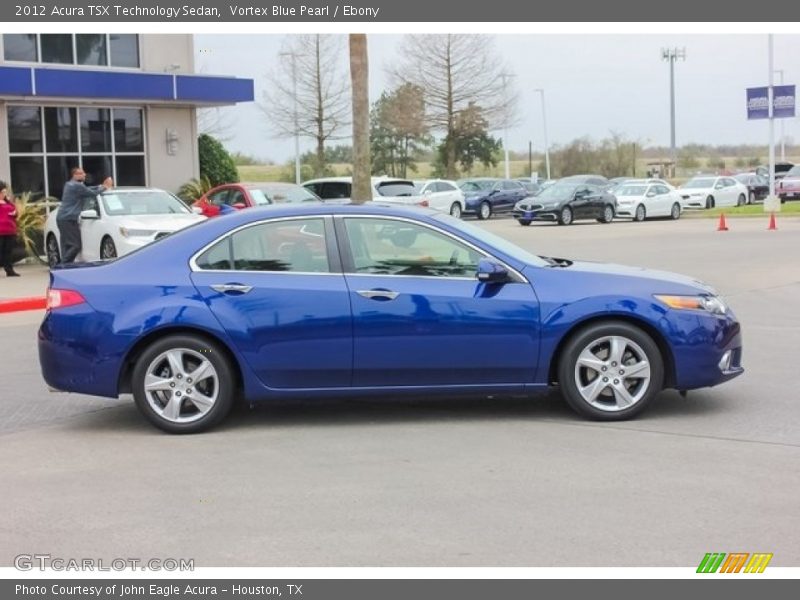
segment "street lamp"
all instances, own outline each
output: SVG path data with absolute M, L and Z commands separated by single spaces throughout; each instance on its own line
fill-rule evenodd
M 299 140 L 298 109 L 297 86 L 296 59 L 296 54 L 293 52 L 280 52 L 279 57 L 290 57 L 291 61 L 291 67 L 293 86 L 294 116 L 293 114 L 295 157 L 295 180 L 298 185 L 301 183 L 301 170 L 300 163 Z
M 510 170 L 508 136 L 508 119 L 509 117 L 507 109 L 503 117 L 503 136 L 504 158 L 504 165 L 505 179 L 510 179 Z M 504 72 L 501 75 L 504 97 L 507 105 L 508 103 L 507 79 L 511 78 L 515 75 Z
M 549 180 L 551 176 L 549 153 L 549 148 L 547 136 L 547 124 L 545 102 L 544 89 L 538 88 L 533 91 L 540 93 L 541 99 L 542 118 L 543 128 L 543 132 L 546 168 L 547 179 Z
M 671 159 L 673 163 L 673 169 L 677 164 L 675 125 L 675 106 L 674 73 L 674 66 L 676 59 L 685 60 L 686 56 L 685 48 L 674 48 L 661 48 L 662 61 L 668 61 L 670 65 L 670 105 L 671 127 Z
M 780 129 L 781 151 L 781 161 L 785 163 L 785 140 L 784 123 L 784 119 L 780 119 Z M 783 85 L 784 83 L 784 69 L 775 69 L 773 73 L 779 74 L 780 78 L 780 84 Z

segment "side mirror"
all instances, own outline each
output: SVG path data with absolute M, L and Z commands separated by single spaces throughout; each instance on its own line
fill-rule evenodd
M 657 195 L 656 192 L 652 191 L 649 191 L 646 195 L 646 197 L 651 198 L 656 196 Z
M 508 270 L 502 265 L 489 259 L 484 258 L 479 260 L 476 276 L 478 280 L 483 283 L 507 283 L 510 279 Z
M 95 220 L 99 219 L 99 212 L 95 209 L 85 209 L 80 214 L 80 218 L 83 220 Z
M 723 188 L 724 187 L 722 183 L 719 183 L 715 185 L 714 189 L 718 190 Z

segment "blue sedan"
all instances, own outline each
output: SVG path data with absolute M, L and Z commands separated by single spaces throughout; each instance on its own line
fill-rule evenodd
M 274 399 L 391 394 L 470 396 L 530 393 L 558 384 L 568 404 L 584 417 L 602 420 L 627 419 L 641 412 L 664 387 L 684 390 L 717 385 L 742 373 L 740 326 L 732 312 L 710 287 L 684 276 L 629 267 L 537 257 L 474 225 L 432 211 L 373 206 L 283 205 L 242 211 L 184 229 L 126 256 L 107 262 L 56 268 L 51 271 L 47 312 L 39 332 L 39 355 L 44 379 L 54 389 L 113 398 L 131 392 L 139 409 L 155 426 L 173 433 L 197 432 L 223 420 L 238 396 L 251 404 Z

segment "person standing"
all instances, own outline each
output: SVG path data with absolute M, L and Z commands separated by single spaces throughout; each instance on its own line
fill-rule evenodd
M 86 174 L 81 167 L 73 167 L 70 172 L 71 178 L 66 183 L 63 189 L 60 206 L 57 213 L 56 220 L 59 231 L 61 246 L 61 264 L 68 264 L 73 262 L 82 249 L 82 241 L 79 223 L 79 218 L 83 208 L 84 200 L 94 197 L 98 194 L 113 187 L 113 180 L 108 176 L 100 186 L 89 187 L 85 185 Z
M 8 277 L 16 277 L 20 275 L 14 271 L 12 254 L 17 239 L 16 206 L 8 192 L 7 183 L 0 181 L 0 261 Z

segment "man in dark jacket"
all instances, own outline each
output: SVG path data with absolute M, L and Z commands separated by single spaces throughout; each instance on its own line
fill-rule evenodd
M 59 231 L 61 246 L 61 260 L 62 264 L 72 263 L 82 249 L 82 242 L 79 221 L 80 214 L 83 210 L 84 200 L 92 198 L 98 194 L 113 187 L 113 180 L 108 176 L 100 186 L 89 187 L 84 184 L 86 175 L 81 167 L 74 167 L 70 172 L 71 178 L 65 185 L 63 189 L 60 206 L 57 213 L 56 220 Z

